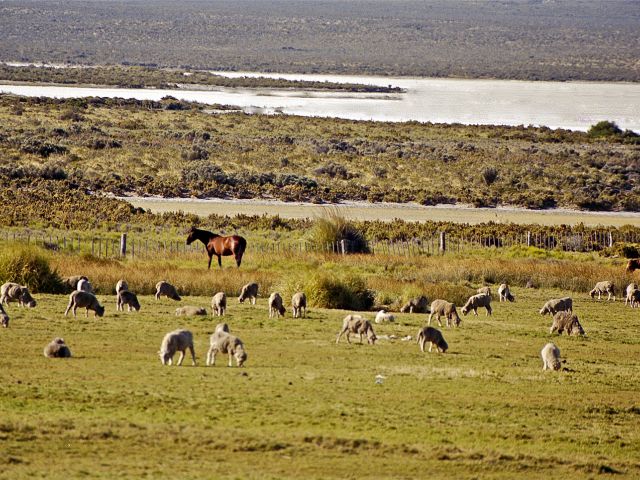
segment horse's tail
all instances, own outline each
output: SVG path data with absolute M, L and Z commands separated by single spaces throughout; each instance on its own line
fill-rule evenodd
M 240 248 L 240 252 L 241 254 L 245 252 L 247 246 L 247 242 L 245 238 L 241 236 L 239 236 L 238 239 L 238 243 Z

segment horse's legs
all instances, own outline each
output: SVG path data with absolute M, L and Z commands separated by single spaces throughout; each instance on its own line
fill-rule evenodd
M 242 258 L 242 253 L 238 253 L 240 254 L 236 254 L 235 257 L 238 269 L 240 267 Z
M 221 255 L 217 255 L 218 263 L 220 268 L 222 268 L 221 259 Z
M 212 260 L 212 255 L 210 254 L 209 256 L 208 269 L 210 269 Z

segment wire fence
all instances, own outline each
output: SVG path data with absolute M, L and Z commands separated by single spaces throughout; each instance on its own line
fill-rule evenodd
M 516 246 L 536 247 L 541 249 L 583 252 L 596 251 L 612 246 L 617 242 L 640 243 L 640 234 L 633 232 L 605 231 L 593 231 L 586 233 L 575 233 L 560 235 L 527 232 L 522 234 L 502 235 L 457 235 L 443 232 L 429 237 L 406 240 L 375 240 L 362 243 L 356 243 L 344 240 L 322 244 L 303 240 L 276 240 L 258 239 L 249 241 L 248 250 L 258 253 L 289 254 L 321 253 L 345 254 L 364 252 L 380 255 L 412 256 L 454 253 L 487 248 L 506 248 Z M 156 238 L 128 233 L 105 236 L 51 233 L 33 230 L 20 231 L 14 230 L 0 231 L 0 239 L 41 246 L 49 250 L 88 254 L 97 257 L 109 258 L 128 257 L 159 257 L 193 255 L 201 255 L 206 251 L 203 244 L 198 241 L 188 246 L 183 239 Z

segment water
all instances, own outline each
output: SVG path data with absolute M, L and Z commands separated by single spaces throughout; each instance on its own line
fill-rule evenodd
M 306 116 L 334 117 L 357 120 L 438 122 L 443 123 L 521 125 L 544 126 L 584 131 L 600 120 L 612 120 L 623 128 L 640 132 L 640 84 L 581 82 L 541 82 L 498 80 L 482 80 L 322 75 L 235 73 L 215 72 L 229 76 L 265 76 L 280 78 L 400 86 L 406 93 L 383 94 L 336 92 L 325 92 L 289 89 L 198 88 L 182 89 L 125 89 L 110 87 L 76 87 L 64 86 L 0 85 L 0 92 L 31 96 L 42 96 L 62 98 L 96 96 L 158 100 L 168 95 L 181 99 L 210 104 L 236 105 L 249 113 L 282 113 Z

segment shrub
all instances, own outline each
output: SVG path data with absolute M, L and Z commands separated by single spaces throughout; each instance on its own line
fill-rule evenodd
M 347 253 L 369 253 L 369 247 L 363 231 L 347 220 L 336 210 L 325 210 L 324 216 L 317 219 L 311 233 L 311 237 L 312 241 L 321 246 L 332 244 L 336 244 L 344 240 L 346 241 Z
M 596 124 L 591 126 L 587 133 L 589 137 L 596 138 L 614 136 L 620 135 L 622 131 L 615 122 L 607 121 L 601 121 Z
M 372 290 L 368 289 L 365 281 L 362 277 L 355 275 L 338 276 L 322 272 L 317 274 L 315 271 L 292 277 L 287 277 L 278 287 L 285 301 L 288 302 L 293 294 L 298 291 L 305 292 L 309 306 L 324 308 L 352 310 L 359 311 L 368 310 L 374 305 L 375 294 Z
M 340 178 L 346 180 L 354 177 L 354 175 L 351 175 L 346 168 L 342 165 L 338 163 L 334 162 L 329 162 L 315 169 L 314 173 L 317 175 L 321 175 L 326 176 L 330 178 Z
M 33 293 L 62 293 L 64 290 L 60 277 L 56 271 L 51 269 L 48 259 L 39 248 L 27 246 L 11 244 L 3 248 L 0 254 L 0 279 L 1 283 L 12 282 L 27 286 Z
M 486 185 L 490 185 L 492 184 L 497 180 L 498 176 L 498 172 L 495 168 L 491 167 L 488 167 L 482 170 L 482 176 Z

